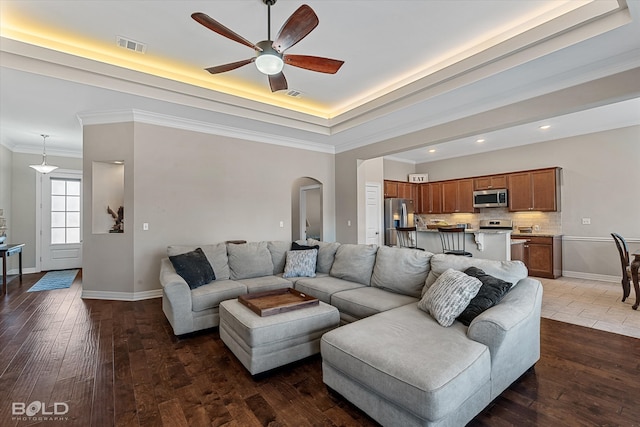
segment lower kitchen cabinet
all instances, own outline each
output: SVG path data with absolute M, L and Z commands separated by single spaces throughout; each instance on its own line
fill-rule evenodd
M 526 236 L 527 241 L 523 246 L 521 254 L 517 248 L 512 245 L 512 259 L 519 259 L 523 261 L 527 267 L 530 276 L 556 279 L 562 275 L 562 236 L 558 235 L 554 236 Z M 525 236 L 514 237 L 514 239 L 525 239 Z

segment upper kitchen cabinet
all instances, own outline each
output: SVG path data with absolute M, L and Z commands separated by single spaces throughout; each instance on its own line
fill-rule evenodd
M 384 180 L 384 198 L 403 198 L 410 199 L 415 201 L 416 196 L 415 191 L 415 184 L 405 182 L 389 180 Z
M 398 183 L 395 181 L 391 181 L 385 180 L 384 183 L 384 197 L 387 198 L 393 198 L 398 197 Z
M 418 213 L 427 214 L 439 214 L 443 212 L 442 207 L 442 184 L 439 182 L 433 182 L 435 183 L 421 184 L 417 186 L 420 192 L 418 198 L 419 202 L 418 207 Z
M 462 179 L 442 182 L 442 213 L 471 213 L 475 212 L 473 205 L 473 179 Z
M 398 188 L 397 197 L 402 198 L 409 199 L 413 200 L 414 198 L 414 189 L 413 191 L 415 185 L 410 183 L 398 182 L 397 184 Z
M 543 169 L 509 174 L 507 182 L 508 186 L 509 208 L 510 211 L 560 211 L 560 168 Z
M 507 188 L 507 175 L 494 175 L 490 176 L 486 176 L 482 177 L 474 178 L 473 182 L 474 186 L 474 190 L 502 189 Z

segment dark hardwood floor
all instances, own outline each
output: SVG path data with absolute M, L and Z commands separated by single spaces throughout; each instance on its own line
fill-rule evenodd
M 81 426 L 369 426 L 377 424 L 337 394 L 329 392 L 322 382 L 321 357 L 315 356 L 257 377 L 253 379 L 220 340 L 217 328 L 180 338 L 174 337 L 161 309 L 161 299 L 133 302 L 81 300 L 81 275 L 69 289 L 29 293 L 25 292 L 42 274 L 24 275 L 21 285 L 17 278 L 8 285 L 8 294 L 0 300 L 0 426 L 46 425 Z M 534 371 L 525 374 L 471 422 L 471 426 L 640 426 L 640 340 L 542 318 L 542 356 Z M 34 418 L 11 415 L 35 401 L 44 403 L 46 413 L 54 412 L 56 402 L 68 405 L 68 413 L 43 415 L 41 409 Z M 65 406 L 58 405 L 58 412 L 65 412 Z

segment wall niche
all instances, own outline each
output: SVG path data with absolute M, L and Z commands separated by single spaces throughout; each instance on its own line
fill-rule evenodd
M 124 162 L 116 160 L 114 161 L 92 161 L 92 234 L 124 233 Z

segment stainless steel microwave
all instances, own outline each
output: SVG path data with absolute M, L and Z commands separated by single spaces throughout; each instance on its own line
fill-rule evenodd
M 479 208 L 504 207 L 508 206 L 507 189 L 493 189 L 489 190 L 481 190 L 473 192 L 473 208 Z

